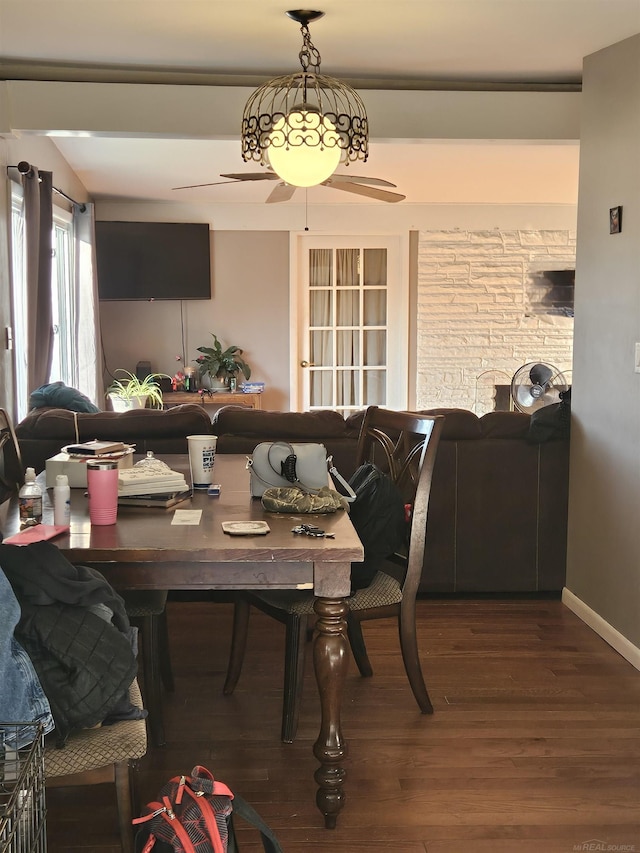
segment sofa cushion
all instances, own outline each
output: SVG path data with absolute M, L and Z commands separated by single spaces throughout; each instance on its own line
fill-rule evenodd
M 256 410 L 238 406 L 226 406 L 219 409 L 213 417 L 213 430 L 216 435 L 232 434 L 244 436 L 259 436 L 261 440 L 300 439 L 310 440 L 315 439 L 321 440 L 334 437 L 343 437 L 348 434 L 345 419 L 340 413 L 332 410 L 321 410 L 310 412 L 285 412 Z
M 461 440 L 482 438 L 479 419 L 473 412 L 467 410 L 455 408 L 434 408 L 427 410 L 421 410 L 419 414 L 432 415 L 441 415 L 445 416 L 445 420 L 441 440 Z
M 345 420 L 346 429 L 348 434 L 358 438 L 359 436 L 366 409 L 363 409 L 348 416 Z
M 497 411 L 488 413 L 483 416 L 479 419 L 480 430 L 483 438 L 491 438 L 522 439 L 526 438 L 529 430 L 530 422 L 530 415 L 519 412 L 511 412 Z
M 62 409 L 41 408 L 31 411 L 16 427 L 16 433 L 19 439 L 37 439 L 58 440 L 61 444 L 92 439 L 113 439 L 133 442 L 137 439 L 182 437 L 191 433 L 211 434 L 211 424 L 209 416 L 203 407 L 196 404 L 185 404 L 166 410 L 140 409 L 119 413 L 114 412 L 78 413 Z M 75 422 L 77 418 L 78 436 L 75 435 Z
M 32 467 L 38 472 L 45 468 L 46 460 L 60 451 L 62 447 L 76 441 L 75 424 L 77 419 L 79 442 L 95 438 L 102 440 L 117 440 L 136 445 L 136 453 L 144 454 L 149 451 L 159 454 L 187 453 L 187 434 L 213 434 L 209 416 L 204 408 L 197 404 L 186 404 L 166 410 L 139 409 L 121 413 L 112 412 L 78 413 L 60 409 L 37 409 L 32 411 L 15 427 L 23 459 L 23 465 Z

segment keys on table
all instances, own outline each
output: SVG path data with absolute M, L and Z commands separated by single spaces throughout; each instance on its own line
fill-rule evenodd
M 308 524 L 302 524 L 293 528 L 292 529 L 292 533 L 300 535 L 305 535 L 318 538 L 335 538 L 334 533 L 328 533 L 316 526 Z

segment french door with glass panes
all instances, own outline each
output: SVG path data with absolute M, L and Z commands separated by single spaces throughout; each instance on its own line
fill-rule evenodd
M 298 329 L 296 344 L 292 349 L 292 405 L 299 410 L 334 409 L 346 415 L 372 405 L 397 409 L 406 408 L 408 381 L 408 346 L 406 249 L 402 237 L 344 237 L 299 235 L 293 262 L 292 325 Z

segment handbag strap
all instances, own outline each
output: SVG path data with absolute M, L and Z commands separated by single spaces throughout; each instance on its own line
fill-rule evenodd
M 347 492 L 347 494 L 341 496 L 349 503 L 355 502 L 357 495 L 351 486 L 338 471 L 333 464 L 333 457 L 329 456 L 327 461 L 329 465 L 329 471 L 333 478 L 339 482 Z
M 275 474 L 282 477 L 292 484 L 299 482 L 296 472 L 296 465 L 297 457 L 291 444 L 283 441 L 273 442 L 269 447 L 267 453 L 267 460 L 270 467 Z M 281 469 L 279 472 L 274 466 L 271 460 L 271 452 L 276 445 L 284 445 L 289 451 L 288 456 L 280 464 Z
M 277 484 L 268 481 L 261 476 L 257 470 L 253 460 L 251 457 L 247 457 L 247 468 L 251 471 L 252 475 L 256 477 L 262 484 L 269 488 L 278 488 Z M 292 483 L 292 486 L 298 486 L 302 491 L 302 484 Z M 279 477 L 283 476 L 273 469 L 275 474 Z

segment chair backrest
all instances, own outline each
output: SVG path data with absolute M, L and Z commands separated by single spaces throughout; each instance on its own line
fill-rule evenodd
M 359 437 L 357 456 L 357 465 L 371 461 L 388 474 L 398 487 L 406 504 L 411 504 L 411 525 L 408 554 L 396 556 L 393 562 L 402 565 L 405 570 L 402 596 L 415 597 L 421 577 L 427 530 L 427 516 L 433 471 L 439 442 L 445 418 L 441 415 L 431 416 L 402 411 L 393 411 L 371 406 L 366 410 Z
M 24 473 L 20 449 L 11 419 L 4 409 L 0 409 L 0 504 L 13 495 L 24 482 Z

